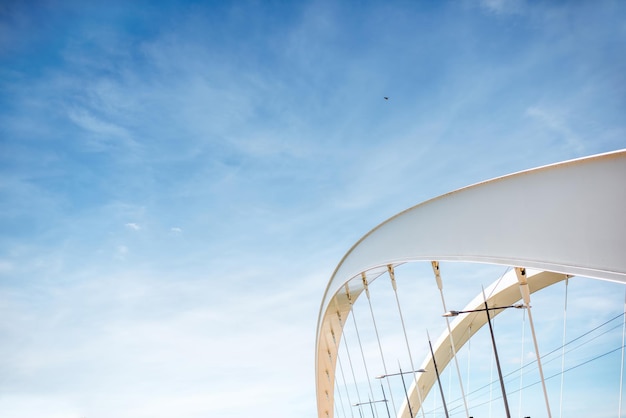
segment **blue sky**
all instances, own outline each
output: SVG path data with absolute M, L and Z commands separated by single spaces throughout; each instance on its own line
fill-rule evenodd
M 285 2 L 90 2 L 54 1 L 8 2 L 0 5 L 0 415 L 10 417 L 98 417 L 315 416 L 314 354 L 315 326 L 323 291 L 336 264 L 355 241 L 374 226 L 403 209 L 453 189 L 504 174 L 549 163 L 626 147 L 626 4 L 618 1 L 536 2 L 502 0 L 431 2 L 343 2 L 321 1 Z

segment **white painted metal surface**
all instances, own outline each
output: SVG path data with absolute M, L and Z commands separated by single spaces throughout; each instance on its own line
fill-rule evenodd
M 626 149 L 615 152 L 569 161 L 522 172 L 480 183 L 433 199 L 404 211 L 376 227 L 352 247 L 335 270 L 324 295 L 318 320 L 316 348 L 316 386 L 319 417 L 332 417 L 336 358 L 342 328 L 351 305 L 362 292 L 361 274 L 365 273 L 369 283 L 385 271 L 387 266 L 413 261 L 465 261 L 516 266 L 622 282 L 626 283 Z

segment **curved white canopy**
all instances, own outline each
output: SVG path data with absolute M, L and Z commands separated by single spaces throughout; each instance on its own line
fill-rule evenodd
M 406 210 L 377 226 L 351 248 L 335 270 L 324 295 L 318 320 L 316 350 L 316 368 L 318 413 L 319 417 L 332 417 L 336 355 L 343 324 L 353 302 L 363 290 L 362 274 L 370 282 L 386 270 L 386 266 L 412 261 L 462 261 L 509 265 L 617 281 L 626 283 L 626 186 L 626 149 L 614 152 L 560 163 L 502 177 L 467 187 L 431 200 Z

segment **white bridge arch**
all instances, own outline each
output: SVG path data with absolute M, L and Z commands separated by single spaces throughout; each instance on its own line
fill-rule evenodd
M 342 259 L 332 276 L 324 294 L 318 318 L 316 345 L 316 382 L 318 413 L 319 418 L 333 417 L 335 374 L 338 348 L 343 326 L 353 303 L 371 282 L 390 268 L 412 261 L 465 261 L 528 268 L 528 282 L 531 292 L 573 275 L 626 283 L 626 150 L 613 152 L 542 167 L 490 180 L 449 193 L 406 210 L 377 226 L 354 245 Z M 501 306 L 520 299 L 517 281 L 514 286 L 506 287 L 493 293 Z M 424 374 L 417 382 L 420 387 L 431 387 Z M 439 348 L 444 347 L 448 337 L 444 334 L 435 345 Z M 411 395 L 411 404 L 416 404 L 415 383 Z M 398 416 L 408 416 L 405 402 Z M 469 320 L 469 316 L 456 322 Z

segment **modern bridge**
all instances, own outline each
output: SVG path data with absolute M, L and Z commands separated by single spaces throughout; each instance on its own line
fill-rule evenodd
M 316 343 L 316 381 L 318 418 L 373 416 L 407 418 L 419 416 L 470 416 L 494 410 L 496 416 L 526 416 L 530 398 L 542 417 L 563 415 L 564 376 L 578 374 L 588 379 L 592 364 L 608 361 L 616 389 L 608 402 L 618 418 L 621 414 L 624 364 L 626 257 L 626 149 L 532 169 L 479 183 L 441 196 L 408 209 L 377 226 L 357 242 L 340 261 L 326 288 L 319 313 Z M 577 294 L 600 303 L 568 307 L 568 283 L 580 279 Z M 480 399 L 476 387 L 490 394 Z M 489 375 L 481 387 L 479 374 Z M 572 331 L 573 320 L 577 320 L 580 330 Z M 518 357 L 509 354 L 519 349 Z

